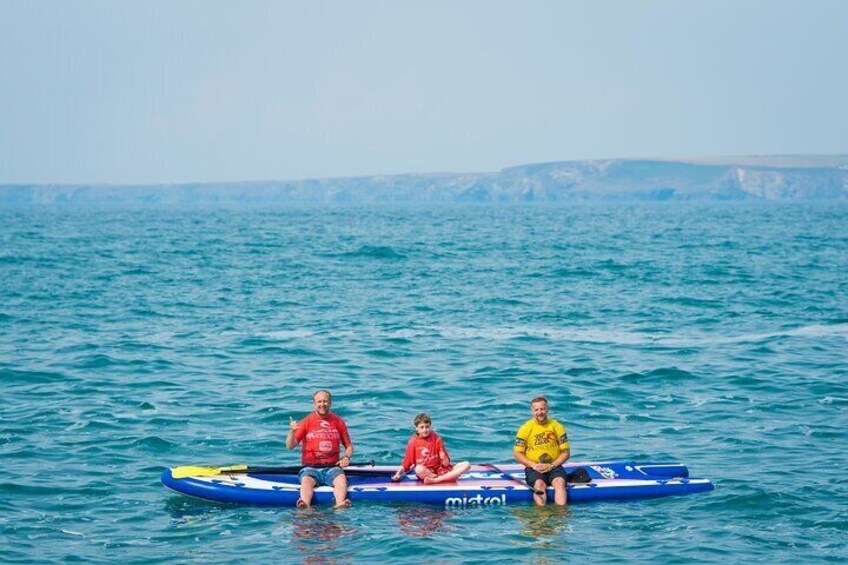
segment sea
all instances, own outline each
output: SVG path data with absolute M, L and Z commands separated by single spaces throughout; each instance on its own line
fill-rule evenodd
M 848 204 L 836 202 L 645 203 L 557 205 L 254 209 L 111 209 L 44 207 L 0 210 L 0 563 L 450 563 L 846 563 L 848 547 Z M 358 457 L 398 465 L 418 412 L 429 412 L 454 461 L 511 463 L 514 433 L 531 416 L 529 400 L 540 394 L 550 398 L 551 415 L 566 426 L 576 461 L 623 459 L 680 462 L 715 483 L 715 491 L 679 497 L 538 508 L 531 505 L 460 509 L 361 502 L 344 511 L 213 504 L 167 491 L 160 483 L 162 468 L 185 464 L 292 465 L 300 458 L 283 445 L 289 419 L 305 417 L 318 388 L 332 390 L 334 411 L 347 421 Z

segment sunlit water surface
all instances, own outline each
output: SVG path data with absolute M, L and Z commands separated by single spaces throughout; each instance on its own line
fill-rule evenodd
M 848 553 L 848 482 L 845 477 L 848 418 L 848 205 L 646 204 L 565 208 L 430 208 L 245 211 L 0 211 L 0 459 L 0 562 L 262 563 L 479 562 L 542 563 L 643 560 L 667 563 L 842 561 Z M 680 461 L 717 484 L 713 493 L 647 501 L 575 505 L 567 509 L 522 507 L 456 510 L 362 503 L 344 511 L 223 506 L 181 497 L 160 487 L 161 467 L 189 463 L 291 464 L 298 456 L 283 449 L 288 417 L 307 413 L 311 392 L 321 386 L 335 392 L 335 410 L 348 421 L 359 456 L 398 464 L 416 412 L 427 410 L 456 460 L 509 462 L 514 431 L 529 415 L 528 400 L 541 392 L 551 397 L 553 414 L 568 426 L 575 459 L 637 458 Z

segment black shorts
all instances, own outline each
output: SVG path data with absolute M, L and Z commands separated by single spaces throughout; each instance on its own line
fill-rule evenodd
M 541 473 L 530 467 L 525 467 L 525 478 L 528 485 L 532 488 L 536 481 L 540 479 L 544 481 L 546 485 L 551 485 L 554 478 L 561 477 L 567 484 L 567 474 L 562 466 L 558 466 L 545 473 Z

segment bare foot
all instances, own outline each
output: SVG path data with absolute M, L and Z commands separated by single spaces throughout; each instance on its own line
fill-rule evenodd
M 350 499 L 345 499 L 344 501 L 334 506 L 334 509 L 338 509 L 350 507 L 351 503 Z
M 423 480 L 424 485 L 437 484 L 438 482 L 435 477 L 425 477 Z
M 309 504 L 305 502 L 302 498 L 299 498 L 296 503 L 296 507 L 299 508 L 309 508 L 310 506 Z

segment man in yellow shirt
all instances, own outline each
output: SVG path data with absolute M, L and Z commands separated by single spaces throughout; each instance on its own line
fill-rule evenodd
M 536 505 L 544 506 L 547 500 L 546 489 L 549 484 L 554 487 L 554 502 L 559 505 L 565 505 L 567 501 L 567 475 L 562 466 L 570 456 L 569 440 L 564 426 L 555 420 L 548 417 L 548 402 L 545 397 L 540 396 L 531 400 L 531 407 L 534 417 L 523 424 L 516 433 L 514 456 L 517 461 L 525 466 L 526 483 L 535 490 L 533 497 Z

